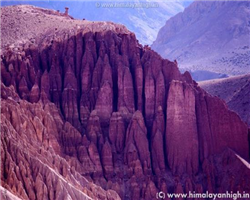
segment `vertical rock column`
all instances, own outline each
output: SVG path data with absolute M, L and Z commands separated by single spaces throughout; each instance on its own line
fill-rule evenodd
M 117 112 L 113 112 L 110 120 L 109 133 L 109 140 L 111 141 L 111 145 L 113 145 L 118 153 L 120 153 L 122 152 L 124 148 L 125 132 L 125 125 L 123 119 L 121 115 L 121 113 Z
M 165 127 L 165 123 L 163 111 L 161 106 L 159 106 L 157 110 L 156 116 L 154 121 L 153 124 L 151 136 L 151 141 L 150 139 L 151 144 L 151 148 L 152 162 L 154 172 L 158 175 L 160 175 L 161 171 L 164 171 L 165 169 L 164 151 L 163 140 L 164 142 L 163 138 Z
M 111 114 L 113 110 L 113 89 L 112 72 L 111 65 L 110 67 L 108 57 L 107 54 L 104 58 L 102 74 L 102 79 L 100 85 L 100 90 L 99 90 L 97 99 L 96 103 L 95 108 L 100 118 L 101 125 L 107 126 L 109 124 L 109 120 L 111 116 Z
M 65 118 L 68 122 L 69 122 L 75 127 L 79 129 L 80 128 L 80 124 L 78 115 L 77 100 L 77 81 L 75 76 L 70 66 L 68 66 L 68 68 L 65 74 L 64 84 L 64 88 L 62 94 L 62 106 Z
M 167 102 L 167 111 L 166 134 L 166 151 L 169 166 L 174 174 L 178 174 L 180 175 L 184 173 L 192 174 L 198 172 L 198 136 L 196 124 L 195 101 L 195 96 L 193 88 L 189 85 L 185 83 L 178 81 L 171 81 L 169 91 Z
M 148 142 L 147 135 L 147 130 L 145 126 L 143 117 L 140 111 L 136 111 L 133 116 L 127 129 L 126 135 L 125 148 L 125 152 L 124 154 L 125 158 L 125 162 L 130 168 L 130 170 L 134 171 L 134 174 L 141 174 L 142 176 L 141 165 L 145 175 L 149 172 L 151 168 L 150 163 L 150 155 Z

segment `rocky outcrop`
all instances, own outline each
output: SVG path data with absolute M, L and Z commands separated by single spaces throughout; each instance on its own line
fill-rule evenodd
M 196 122 L 195 101 L 195 96 L 194 89 L 189 85 L 182 82 L 176 81 L 172 81 L 170 85 L 168 98 L 167 101 L 167 109 L 166 113 L 167 117 L 166 130 L 166 152 L 168 160 L 169 166 L 174 174 L 181 174 L 185 173 L 192 174 L 196 174 L 198 171 L 199 160 L 198 159 L 199 152 L 198 141 L 198 134 Z
M 230 151 L 233 157 L 239 156 L 241 165 L 249 161 L 248 128 L 236 114 L 228 110 L 223 101 L 204 92 L 191 78 L 189 73 L 181 74 L 176 63 L 163 59 L 155 52 L 138 44 L 134 35 L 122 26 L 104 22 L 81 22 L 70 19 L 59 18 L 44 14 L 47 18 L 55 20 L 60 28 L 62 22 L 69 27 L 69 31 L 61 28 L 54 34 L 45 34 L 37 38 L 36 42 L 19 46 L 19 50 L 4 49 L 1 59 L 2 93 L 2 117 L 1 126 L 5 133 L 1 135 L 2 172 L 1 179 L 6 189 L 23 199 L 34 199 L 46 196 L 50 199 L 62 198 L 86 199 L 85 194 L 93 199 L 119 199 L 118 193 L 121 199 L 154 199 L 158 191 L 181 192 L 194 190 L 201 192 L 209 190 L 216 192 L 220 189 L 216 186 L 223 183 L 222 192 L 230 185 L 217 173 L 222 163 L 221 157 L 224 151 Z M 238 186 L 246 191 L 250 190 L 239 177 L 231 188 L 235 191 Z M 38 12 L 35 8 L 27 6 L 28 14 L 34 17 L 31 11 Z M 54 33 L 54 27 L 48 27 Z M 244 169 L 247 178 L 248 170 Z M 23 171 L 20 175 L 20 165 Z
M 165 171 L 165 159 L 164 148 L 165 128 L 165 122 L 163 109 L 160 105 L 157 110 L 156 116 L 153 124 L 150 141 L 151 143 L 151 150 L 153 170 L 157 175 L 159 175 L 163 172 Z
M 55 152 L 60 149 L 59 145 L 60 137 L 62 137 L 62 145 L 65 149 L 66 153 L 72 156 L 72 152 L 76 152 L 75 148 L 81 140 L 81 136 L 78 131 L 67 122 L 58 123 L 57 115 L 51 111 L 47 110 L 41 103 L 35 103 L 31 104 L 26 101 L 19 99 L 19 102 L 15 101 L 10 93 L 14 92 L 12 88 L 7 88 L 2 84 L 2 92 L 4 95 L 8 93 L 8 98 L 2 96 L 1 125 L 1 176 L 2 186 L 7 189 L 7 192 L 3 192 L 3 200 L 6 194 L 10 195 L 10 199 L 42 199 L 65 199 L 69 198 L 74 199 L 119 199 L 119 196 L 113 191 L 106 191 L 90 182 L 86 178 L 79 174 L 74 167 L 70 165 L 62 152 Z M 49 106 L 53 107 L 53 103 Z
M 123 119 L 120 113 L 118 112 L 113 112 L 112 115 L 111 119 L 110 117 L 109 135 L 109 139 L 111 143 L 111 144 L 116 151 L 114 152 L 120 153 L 123 151 L 125 142 L 125 124 Z
M 131 175 L 135 173 L 136 175 L 138 172 L 138 175 L 143 173 L 147 174 L 149 173 L 151 168 L 150 155 L 147 137 L 147 131 L 146 126 L 145 126 L 143 117 L 140 111 L 136 111 L 133 116 L 129 125 L 127 129 L 126 135 L 126 139 L 125 144 L 126 142 L 125 151 L 125 163 L 128 164 L 129 170 L 131 173 Z

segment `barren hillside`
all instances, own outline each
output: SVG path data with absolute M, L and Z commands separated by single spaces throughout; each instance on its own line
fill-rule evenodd
M 199 82 L 199 86 L 201 87 L 209 93 L 213 95 L 223 99 L 227 104 L 229 108 L 239 114 L 239 115 L 244 121 L 248 123 L 248 126 L 250 126 L 250 74 L 246 74 L 248 75 L 235 76 L 235 77 L 226 78 L 215 80 L 205 81 Z

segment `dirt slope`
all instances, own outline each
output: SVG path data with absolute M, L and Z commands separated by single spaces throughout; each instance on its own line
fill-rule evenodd
M 217 96 L 223 99 L 227 104 L 229 108 L 239 114 L 239 115 L 244 121 L 248 123 L 248 126 L 250 126 L 250 74 L 246 74 L 248 75 L 244 75 L 226 78 L 214 80 L 199 82 L 199 86 L 211 94 L 215 96 Z

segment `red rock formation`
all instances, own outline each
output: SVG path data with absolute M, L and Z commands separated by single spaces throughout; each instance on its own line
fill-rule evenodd
M 161 106 L 159 106 L 157 111 L 155 120 L 154 121 L 151 136 L 150 140 L 151 142 L 151 147 L 152 163 L 154 172 L 158 175 L 165 171 L 165 164 L 164 145 L 164 141 L 165 125 L 164 114 Z
M 199 154 L 197 125 L 196 124 L 195 99 L 195 92 L 191 85 L 182 82 L 176 81 L 172 81 L 170 85 L 168 98 L 167 101 L 167 109 L 166 113 L 167 117 L 166 124 L 166 152 L 168 160 L 169 166 L 174 174 L 181 174 L 185 173 L 192 174 L 196 174 L 198 171 L 199 160 L 198 156 Z
M 239 189 L 250 191 L 248 180 L 250 180 L 249 171 L 246 164 L 249 160 L 248 128 L 236 114 L 228 110 L 224 103 L 219 99 L 209 95 L 197 86 L 188 73 L 182 75 L 177 68 L 177 64 L 163 59 L 153 51 L 138 44 L 135 35 L 122 26 L 104 22 L 93 23 L 86 21 L 78 21 L 53 15 L 39 9 L 27 6 L 23 8 L 33 11 L 27 13 L 33 21 L 37 19 L 32 13 L 42 13 L 43 18 L 41 23 L 45 23 L 51 33 L 44 33 L 39 28 L 35 44 L 26 43 L 17 50 L 3 48 L 1 59 L 2 90 L 1 95 L 2 100 L 1 147 L 1 180 L 5 189 L 23 199 L 62 199 L 67 197 L 74 199 L 87 199 L 86 195 L 94 199 L 119 199 L 114 190 L 124 199 L 154 199 L 158 191 L 171 192 L 185 192 L 193 190 L 201 192 L 208 190 L 213 192 Z M 15 46 L 15 41 L 4 32 L 3 43 L 7 45 L 11 40 Z M 56 33 L 52 24 L 46 24 L 43 20 L 56 21 L 59 27 Z M 7 25 L 12 18 L 4 8 L 5 18 Z M 20 18 L 18 22 L 30 27 L 30 24 Z M 18 32 L 14 32 L 16 38 L 24 38 Z M 18 6 L 8 8 L 17 12 Z M 222 170 L 228 168 L 230 174 Z M 242 169 L 243 174 L 236 174 Z M 234 174 L 235 179 L 229 175 Z
M 147 135 L 147 131 L 146 126 L 145 126 L 143 117 L 140 111 L 136 111 L 133 116 L 129 125 L 127 129 L 126 135 L 125 156 L 125 164 L 126 162 L 132 171 L 133 169 L 136 174 L 137 168 L 138 166 L 140 170 L 138 173 L 143 173 L 148 174 L 149 171 L 151 167 L 150 158 L 150 154 L 148 144 Z M 143 172 L 141 170 L 142 168 Z
M 59 143 L 59 139 L 57 134 L 68 134 L 68 138 L 62 137 L 63 141 L 75 142 L 79 143 L 81 140 L 77 139 L 76 135 L 81 137 L 78 131 L 67 122 L 62 126 L 56 123 L 57 119 L 55 113 L 49 111 L 40 104 L 31 104 L 20 99 L 18 104 L 10 94 L 14 93 L 13 88 L 7 88 L 2 84 L 2 93 L 10 95 L 5 99 L 2 95 L 1 126 L 2 131 L 1 134 L 1 179 L 3 187 L 13 194 L 10 199 L 18 198 L 25 199 L 62 199 L 66 198 L 79 199 L 119 199 L 119 196 L 113 191 L 105 191 L 101 188 L 89 182 L 82 176 L 63 158 L 61 153 L 57 154 L 54 150 Z M 66 153 L 75 152 L 70 148 L 75 148 L 76 144 L 65 144 Z M 5 199 L 4 192 L 2 197 Z M 48 128 L 53 125 L 54 128 Z M 48 135 L 46 137 L 46 131 Z
M 121 153 L 122 152 L 124 148 L 125 134 L 125 126 L 124 121 L 120 113 L 118 112 L 113 112 L 112 115 L 111 119 L 110 117 L 109 135 L 109 139 L 111 142 L 111 146 L 112 144 L 115 148 L 117 153 Z
M 104 173 L 106 178 L 108 178 L 113 175 L 113 167 L 112 152 L 111 147 L 108 141 L 106 141 L 103 146 L 102 149 L 101 157 L 102 159 L 102 165 L 104 169 Z

